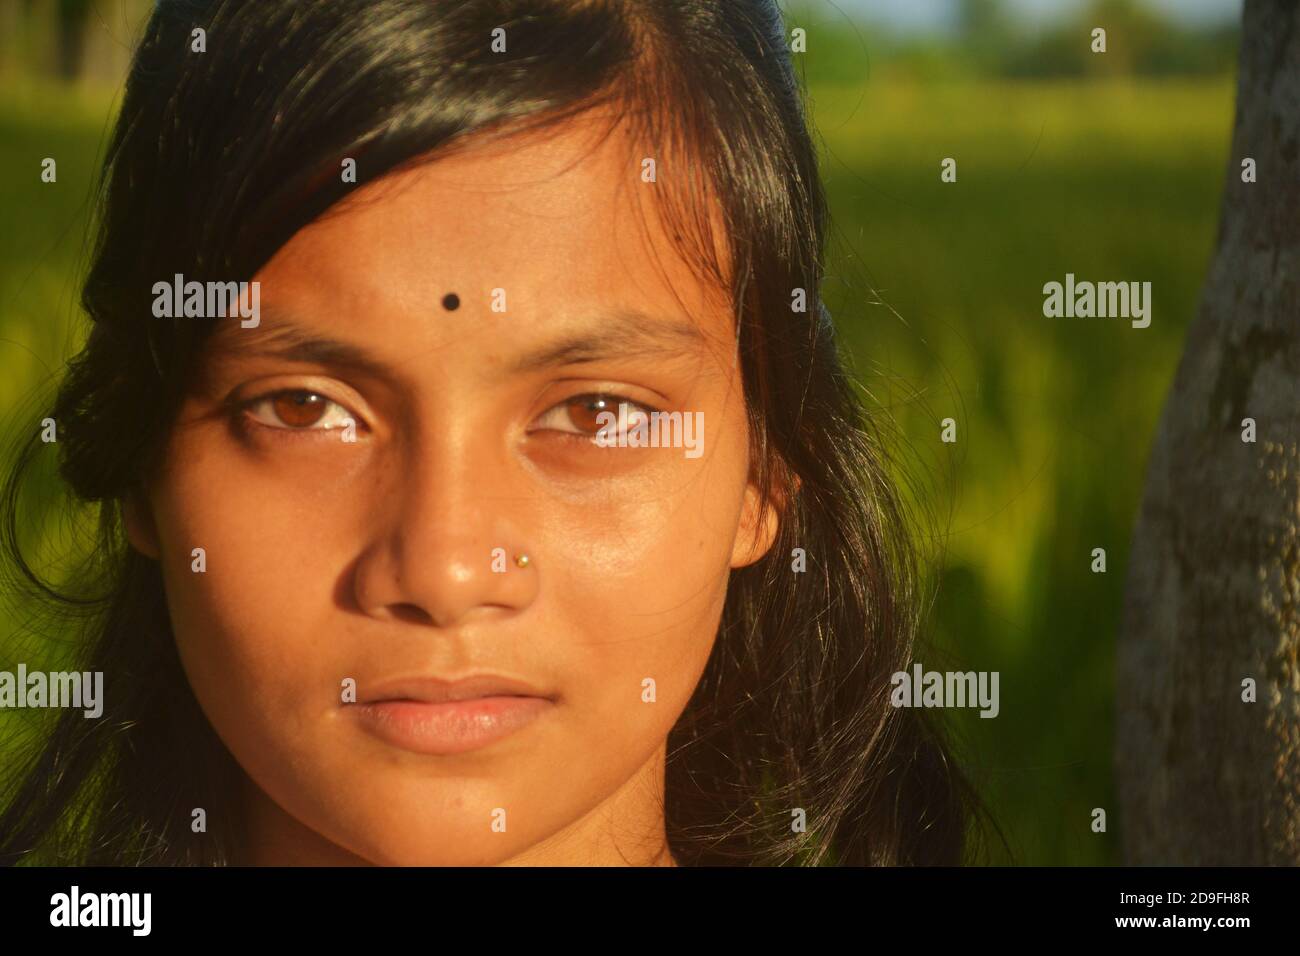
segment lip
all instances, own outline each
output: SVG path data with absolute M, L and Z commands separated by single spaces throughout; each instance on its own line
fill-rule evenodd
M 555 706 L 555 699 L 523 682 L 497 675 L 480 675 L 452 681 L 422 677 L 380 683 L 361 700 L 345 708 L 354 714 L 363 728 L 386 743 L 420 754 L 448 756 L 478 750 L 518 732 Z
M 500 696 L 517 696 L 550 699 L 550 695 L 520 680 L 496 674 L 479 674 L 451 680 L 428 676 L 407 677 L 378 682 L 363 689 L 364 696 L 359 703 L 372 703 L 382 701 L 405 700 L 429 703 L 439 703 Z

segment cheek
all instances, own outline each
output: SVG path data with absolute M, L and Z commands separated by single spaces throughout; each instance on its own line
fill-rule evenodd
M 310 715 L 327 712 L 337 702 L 339 681 L 322 646 L 338 631 L 333 590 L 337 581 L 330 549 L 323 537 L 330 524 L 329 512 L 308 506 L 311 495 L 285 495 L 267 486 L 263 473 L 243 465 L 239 455 L 220 455 L 218 448 L 198 440 L 173 446 L 172 465 L 158 489 L 155 508 L 160 539 L 164 582 L 179 655 L 199 702 L 225 741 L 237 751 L 262 747 L 262 742 L 291 735 L 296 724 Z M 202 548 L 204 570 L 196 571 L 193 550 Z
M 544 591 L 543 599 L 557 601 L 572 629 L 573 675 L 588 675 L 590 700 L 608 715 L 639 713 L 637 721 L 665 735 L 692 695 L 711 652 L 725 601 L 732 553 L 744 495 L 745 456 L 720 454 L 697 463 L 669 468 L 649 484 L 630 483 L 582 510 L 562 511 L 545 535 L 553 587 Z M 658 707 L 641 706 L 646 680 L 653 680 Z

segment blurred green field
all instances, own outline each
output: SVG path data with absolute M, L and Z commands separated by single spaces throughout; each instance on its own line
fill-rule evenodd
M 815 86 L 811 95 L 837 231 L 826 296 L 868 390 L 895 417 L 928 487 L 926 503 L 943 518 L 942 586 L 932 625 L 947 661 L 920 659 L 925 666 L 1000 671 L 1001 713 L 994 720 L 958 714 L 972 773 L 1011 842 L 1015 862 L 1053 865 L 1118 862 L 1119 829 L 1111 773 L 1114 644 L 1132 521 L 1139 500 L 1148 448 L 1212 250 L 1232 125 L 1231 80 L 1012 83 L 977 80 L 928 83 L 876 77 L 867 85 Z M 111 100 L 47 87 L 0 94 L 0 404 L 8 427 L 19 404 L 58 371 L 82 331 L 75 302 L 92 178 L 108 125 Z M 1081 279 L 1151 281 L 1154 313 L 1149 329 L 1133 329 L 1127 320 L 1044 318 L 1042 285 L 1071 272 Z M 939 419 L 951 416 L 959 425 L 956 445 L 941 445 Z M 1094 835 L 1089 826 L 1093 807 L 1108 808 L 1108 833 Z M 58 158 L 58 184 L 40 182 L 40 162 Z M 957 159 L 957 183 L 940 182 L 942 158 Z M 1107 549 L 1107 573 L 1089 572 L 1094 547 Z
M 827 297 L 871 393 L 898 418 L 916 459 L 928 469 L 931 497 L 948 533 L 937 544 L 946 555 L 934 626 L 938 642 L 963 669 L 1000 671 L 1001 713 L 993 720 L 962 714 L 974 775 L 1007 833 L 1017 861 L 1038 864 L 1118 863 L 1119 830 L 1112 779 L 1114 651 L 1131 529 L 1141 495 L 1148 450 L 1212 252 L 1232 127 L 1233 85 L 1226 79 L 1175 82 L 894 84 L 814 90 L 815 120 L 826 142 L 828 188 L 840 235 Z M 1123 319 L 1044 318 L 1042 286 L 1069 273 L 1081 280 L 1152 282 L 1152 324 L 1139 330 Z M 941 444 L 939 421 L 949 416 L 958 422 L 957 444 Z M 958 160 L 957 182 L 940 182 L 940 162 L 946 156 Z M 1107 833 L 1091 832 L 1091 811 L 1108 809 Z M 1106 574 L 1091 572 L 1092 548 L 1106 550 Z

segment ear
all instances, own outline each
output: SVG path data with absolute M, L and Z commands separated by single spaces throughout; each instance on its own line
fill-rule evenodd
M 772 501 L 765 507 L 761 507 L 759 490 L 752 481 L 747 486 L 734 545 L 730 566 L 736 568 L 748 566 L 762 559 L 772 547 L 778 531 L 780 514 L 784 504 L 779 501 Z
M 145 491 L 141 488 L 137 487 L 129 491 L 122 501 L 123 521 L 128 541 L 135 550 L 154 560 L 159 560 L 160 550 L 156 525 Z

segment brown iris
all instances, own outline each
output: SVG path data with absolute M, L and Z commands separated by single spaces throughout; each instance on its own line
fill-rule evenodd
M 617 404 L 606 397 L 597 395 L 585 395 L 575 397 L 565 404 L 571 421 L 578 429 L 595 434 L 600 430 L 604 423 L 598 420 L 597 416 L 604 412 L 617 414 Z
M 308 427 L 318 422 L 321 418 L 328 402 L 322 395 L 305 391 L 294 391 L 277 394 L 272 400 L 273 409 L 279 420 L 292 427 Z

